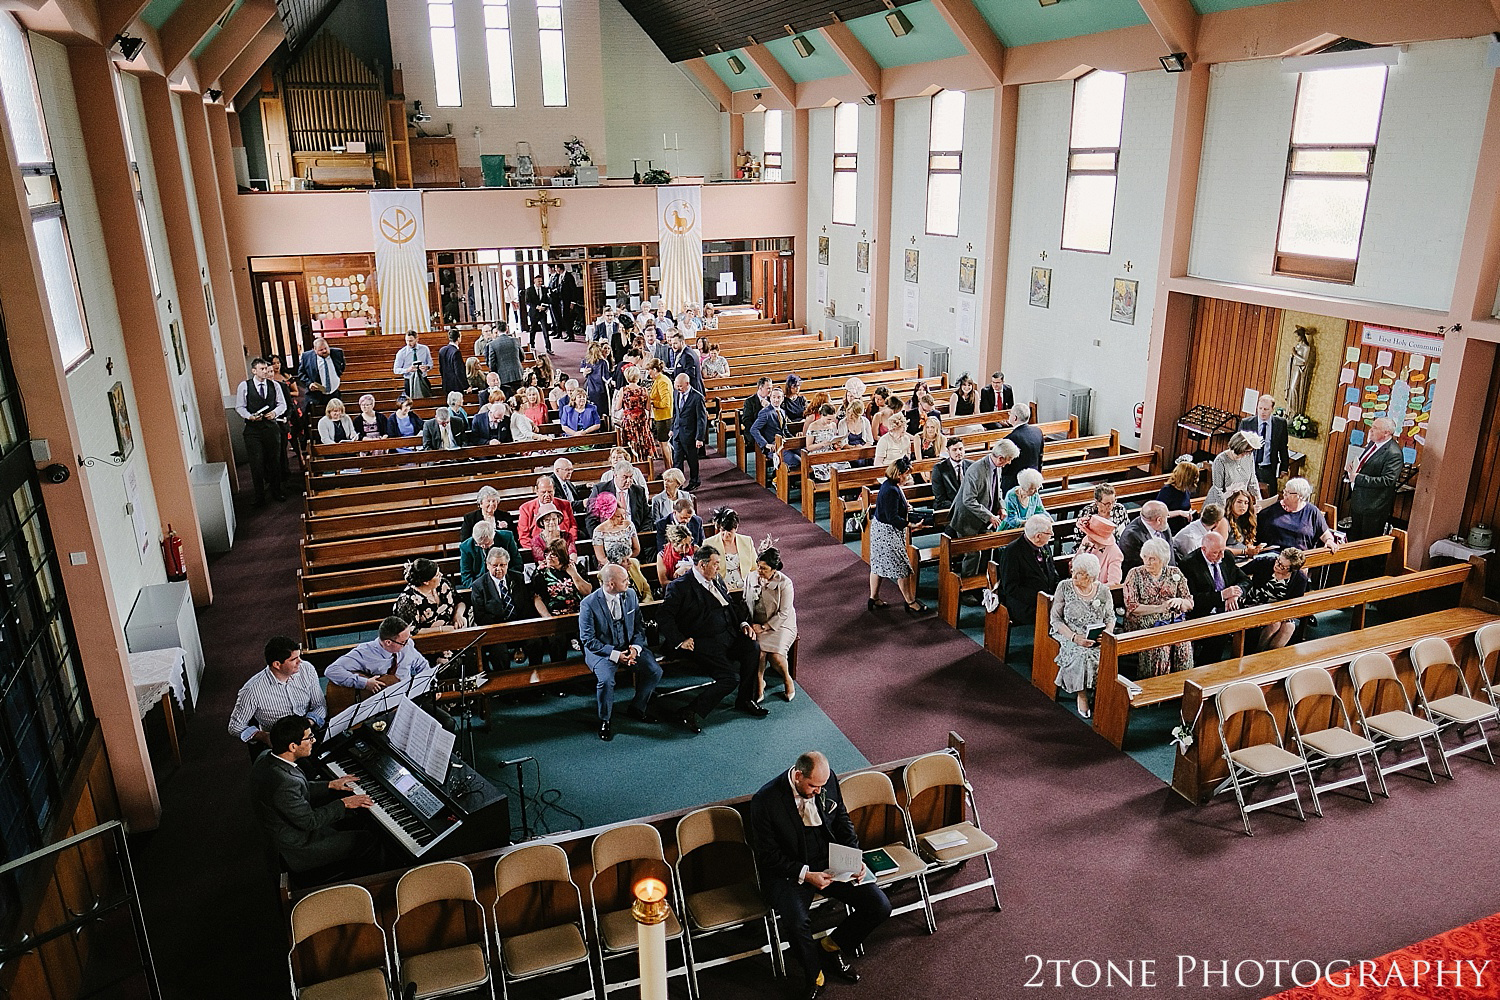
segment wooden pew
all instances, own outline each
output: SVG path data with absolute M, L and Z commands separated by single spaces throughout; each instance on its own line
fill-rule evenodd
M 415 447 L 420 445 L 420 437 L 385 439 L 376 443 L 357 441 L 314 446 L 307 473 L 309 481 L 324 477 L 344 477 L 352 470 L 359 472 L 417 466 L 430 467 L 442 464 L 460 464 L 482 459 L 527 456 L 543 451 L 554 451 L 559 447 L 609 449 L 618 441 L 614 432 L 602 432 L 552 441 L 468 445 L 452 451 L 396 451 L 398 447 Z

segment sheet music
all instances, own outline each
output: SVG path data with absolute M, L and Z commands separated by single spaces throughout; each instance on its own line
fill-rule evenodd
M 430 691 L 436 680 L 436 670 L 428 670 L 417 676 L 390 686 L 373 696 L 357 702 L 330 720 L 324 738 L 330 739 L 351 727 L 364 721 L 374 715 L 393 708 L 401 698 L 418 698 Z
M 430 777 L 439 782 L 446 780 L 448 767 L 456 740 L 455 734 L 446 731 L 435 718 L 416 706 L 409 698 L 404 697 L 397 704 L 396 713 L 388 734 L 391 745 L 421 766 Z

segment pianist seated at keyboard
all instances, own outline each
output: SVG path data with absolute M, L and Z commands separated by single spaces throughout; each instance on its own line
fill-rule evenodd
M 412 626 L 400 617 L 391 616 L 384 619 L 380 625 L 377 638 L 357 645 L 331 663 L 325 670 L 325 677 L 330 684 L 363 690 L 373 693 L 390 683 L 389 676 L 393 674 L 397 683 L 422 674 L 430 669 L 429 661 L 418 651 L 412 641 Z
M 266 835 L 293 873 L 349 863 L 362 867 L 361 861 L 374 861 L 377 846 L 369 831 L 334 828 L 351 810 L 371 808 L 373 800 L 365 794 L 347 794 L 355 779 L 349 774 L 327 782 L 310 782 L 297 763 L 312 754 L 316 741 L 309 718 L 290 714 L 271 724 L 269 734 L 271 750 L 260 755 L 252 766 L 250 788 L 254 812 Z

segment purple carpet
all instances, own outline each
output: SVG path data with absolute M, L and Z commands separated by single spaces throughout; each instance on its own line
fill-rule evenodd
M 1005 910 L 995 914 L 982 891 L 937 903 L 938 937 L 928 937 L 915 914 L 893 920 L 870 940 L 860 987 L 833 985 L 826 996 L 992 998 L 1077 994 L 1113 960 L 1115 995 L 1263 997 L 1294 984 L 1285 978 L 1290 962 L 1370 958 L 1493 913 L 1499 863 L 1488 838 L 1500 824 L 1500 771 L 1468 758 L 1453 762 L 1457 779 L 1431 786 L 1406 774 L 1391 777 L 1392 799 L 1371 805 L 1341 792 L 1323 797 L 1327 817 L 1302 824 L 1284 808 L 1259 812 L 1254 839 L 1244 837 L 1231 800 L 1194 809 L 964 636 L 933 618 L 911 619 L 897 606 L 875 615 L 866 612 L 867 568 L 856 556 L 721 460 L 706 464 L 700 512 L 731 503 L 754 540 L 774 537 L 796 586 L 802 639 L 799 681 L 871 762 L 942 748 L 950 729 L 964 736 L 984 826 L 1001 844 L 995 859 Z M 243 517 L 235 550 L 213 564 L 216 602 L 200 616 L 209 665 L 198 710 L 183 731 L 184 764 L 162 777 L 162 829 L 135 840 L 148 923 L 168 998 L 272 998 L 286 994 L 285 931 L 267 865 L 252 834 L 245 792 L 246 754 L 224 729 L 235 691 L 260 665 L 260 645 L 275 631 L 296 635 L 297 504 L 293 501 Z M 778 996 L 764 963 L 750 962 L 704 972 L 706 998 Z M 969 868 L 934 884 L 936 891 L 979 877 Z M 763 762 L 769 775 L 805 747 L 787 746 L 786 759 Z

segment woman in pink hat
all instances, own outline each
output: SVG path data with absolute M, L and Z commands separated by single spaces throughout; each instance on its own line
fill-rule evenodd
M 1097 580 L 1107 586 L 1119 585 L 1122 580 L 1123 553 L 1115 541 L 1116 523 L 1108 517 L 1098 514 L 1089 514 L 1080 519 L 1078 526 L 1080 534 L 1077 552 L 1090 553 L 1098 557 L 1101 567 Z

